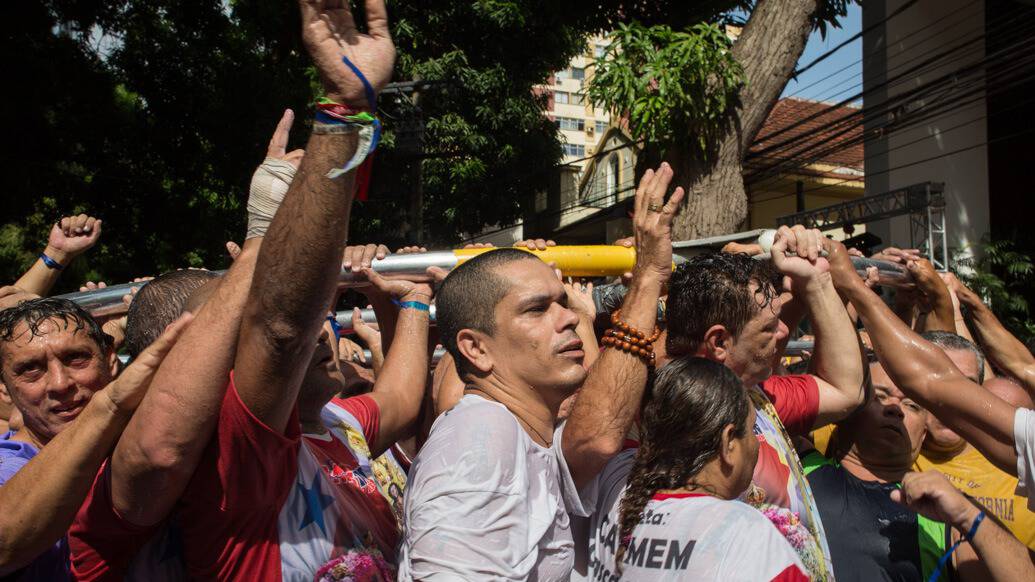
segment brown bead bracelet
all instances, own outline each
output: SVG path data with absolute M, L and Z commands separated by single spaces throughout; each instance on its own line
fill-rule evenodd
M 601 340 L 602 345 L 620 350 L 641 357 L 649 367 L 655 366 L 655 355 L 653 349 L 653 344 L 660 336 L 661 330 L 656 327 L 652 335 L 648 338 L 645 333 L 620 320 L 620 310 L 616 310 L 611 317 L 613 327 L 607 330 Z

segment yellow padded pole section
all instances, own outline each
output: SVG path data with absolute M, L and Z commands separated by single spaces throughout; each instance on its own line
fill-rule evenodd
M 531 251 L 524 247 L 511 247 L 534 254 L 547 263 L 554 262 L 565 276 L 584 277 L 618 276 L 631 271 L 635 263 L 635 249 L 614 245 L 574 245 L 550 247 L 543 251 Z M 494 248 L 454 249 L 455 255 L 461 263 L 465 260 L 482 253 L 497 250 Z

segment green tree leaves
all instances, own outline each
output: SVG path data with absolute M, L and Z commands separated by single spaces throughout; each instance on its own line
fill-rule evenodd
M 731 42 L 720 25 L 702 23 L 693 25 L 682 31 L 676 31 L 666 25 L 645 26 L 635 22 L 621 25 L 609 36 L 610 41 L 604 61 L 599 61 L 587 92 L 594 103 L 619 115 L 627 113 L 634 136 L 661 144 L 687 140 L 696 145 L 698 153 L 704 155 L 725 130 L 729 121 L 729 108 L 743 81 L 743 69 L 730 53 Z

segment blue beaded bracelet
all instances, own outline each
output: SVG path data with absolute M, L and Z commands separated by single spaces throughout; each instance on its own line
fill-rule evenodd
M 64 266 L 59 263 L 44 253 L 40 253 L 39 257 L 44 263 L 48 268 L 54 269 L 59 271 L 64 269 Z

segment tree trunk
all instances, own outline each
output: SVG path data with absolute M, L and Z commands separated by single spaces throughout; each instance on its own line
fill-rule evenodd
M 686 147 L 671 147 L 665 158 L 673 167 L 677 184 L 683 186 L 688 193 L 683 209 L 674 222 L 673 240 L 684 240 L 734 232 L 741 229 L 747 217 L 748 206 L 742 171 L 744 157 L 792 74 L 813 26 L 813 17 L 819 0 L 759 0 L 740 36 L 733 44 L 732 54 L 744 68 L 745 83 L 739 94 L 739 103 L 731 112 L 730 129 L 709 163 L 703 162 Z

